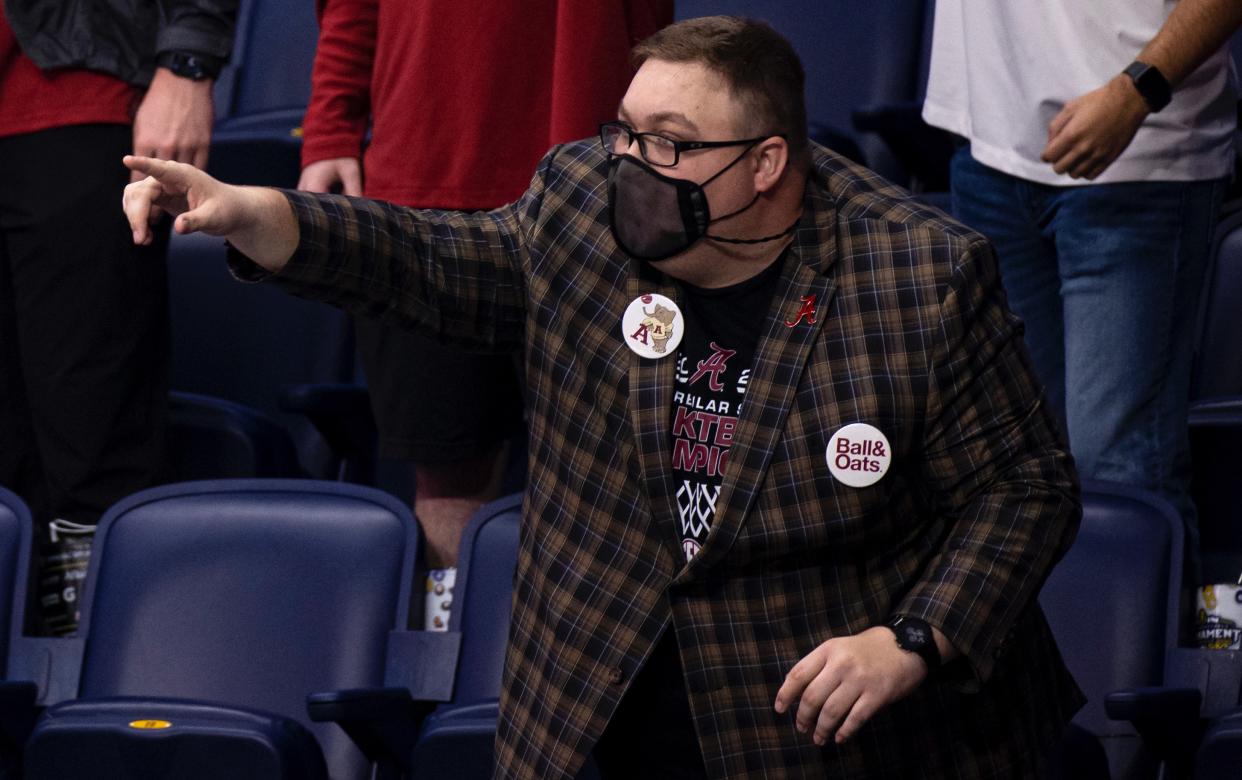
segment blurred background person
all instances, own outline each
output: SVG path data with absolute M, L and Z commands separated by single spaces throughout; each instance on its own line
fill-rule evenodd
M 35 520 L 40 568 L 34 631 L 64 635 L 75 631 L 77 590 L 85 575 L 94 525 L 111 503 L 163 479 L 169 359 L 166 267 L 167 226 L 152 247 L 136 246 L 116 203 L 130 175 L 120 161 L 124 153 L 148 154 L 205 167 L 213 119 L 212 84 L 232 50 L 237 0 L 113 0 L 64 8 L 31 0 L 12 0 L 0 14 L 0 292 L 0 481 L 28 502 Z

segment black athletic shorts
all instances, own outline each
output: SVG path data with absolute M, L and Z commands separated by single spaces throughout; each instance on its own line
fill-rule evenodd
M 523 431 L 523 403 L 517 355 L 475 354 L 366 318 L 356 318 L 357 344 L 367 380 L 380 439 L 380 458 L 442 464 L 477 456 Z

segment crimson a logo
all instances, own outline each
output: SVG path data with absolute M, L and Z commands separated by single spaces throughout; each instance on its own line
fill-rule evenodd
M 719 347 L 714 341 L 709 344 L 714 354 L 708 358 L 697 363 L 697 371 L 690 377 L 689 384 L 693 385 L 702 376 L 710 374 L 709 381 L 709 387 L 711 391 L 716 392 L 723 390 L 723 384 L 720 380 L 720 375 L 727 369 L 727 360 L 736 354 L 736 350 L 729 350 Z

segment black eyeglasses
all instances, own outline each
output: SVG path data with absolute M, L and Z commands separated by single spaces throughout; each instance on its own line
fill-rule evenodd
M 651 165 L 661 167 L 671 167 L 677 165 L 683 152 L 704 149 L 755 144 L 777 134 L 770 134 L 754 138 L 729 141 L 677 141 L 655 133 L 637 132 L 623 122 L 615 121 L 600 124 L 600 141 L 605 151 L 610 155 L 624 154 L 636 141 L 642 158 Z

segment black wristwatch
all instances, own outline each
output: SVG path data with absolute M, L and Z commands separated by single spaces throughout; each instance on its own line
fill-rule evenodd
M 1136 60 L 1126 67 L 1123 73 L 1131 78 L 1136 88 L 1147 104 L 1152 113 L 1158 112 L 1168 105 L 1172 97 L 1172 87 L 1156 66 Z
M 175 51 L 165 51 L 158 54 L 156 61 L 157 66 L 168 69 L 177 76 L 197 81 L 217 78 L 221 68 L 221 62 L 216 58 L 195 53 Z
M 898 615 L 890 618 L 884 625 L 895 633 L 897 645 L 904 650 L 918 654 L 926 662 L 929 672 L 933 672 L 941 666 L 941 657 L 935 642 L 931 627 L 922 619 Z

